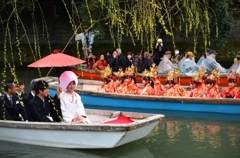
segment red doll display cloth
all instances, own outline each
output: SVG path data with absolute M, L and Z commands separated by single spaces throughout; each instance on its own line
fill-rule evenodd
M 121 115 L 117 118 L 109 121 L 98 123 L 101 124 L 129 124 L 133 122 L 135 122 L 123 115 Z

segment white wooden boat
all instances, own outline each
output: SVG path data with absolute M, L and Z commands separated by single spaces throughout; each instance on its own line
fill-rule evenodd
M 93 123 L 87 124 L 75 123 L 71 124 L 63 123 L 56 123 L 34 122 L 28 122 L 0 120 L 0 134 L 1 132 L 0 140 L 8 141 L 27 144 L 45 146 L 51 147 L 68 148 L 112 148 L 137 140 L 142 138 L 148 135 L 152 130 L 160 121 L 164 119 L 165 115 L 153 114 L 140 113 L 126 112 L 119 112 L 103 110 L 98 110 L 86 109 L 86 113 Z M 127 124 L 99 124 L 101 122 L 117 118 L 121 114 L 133 120 L 134 122 Z

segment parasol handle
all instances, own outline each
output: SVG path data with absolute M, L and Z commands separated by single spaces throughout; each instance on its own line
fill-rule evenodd
M 49 74 L 53 68 L 52 66 L 51 68 L 47 74 L 46 76 L 47 78 Z
M 66 45 L 61 53 L 63 53 L 68 45 L 69 45 L 70 42 L 75 35 L 75 30 L 74 33 Z M 51 68 L 47 74 L 46 76 L 47 78 L 49 74 L 53 68 L 52 66 Z M 76 31 L 80 28 L 81 24 L 80 24 L 76 30 Z

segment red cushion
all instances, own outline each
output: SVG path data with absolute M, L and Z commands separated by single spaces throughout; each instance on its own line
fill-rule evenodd
M 133 122 L 135 122 L 130 119 L 122 115 L 120 115 L 117 119 L 109 121 L 102 123 L 99 124 L 128 124 Z

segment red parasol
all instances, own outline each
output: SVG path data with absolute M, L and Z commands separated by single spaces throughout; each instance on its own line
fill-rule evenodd
M 33 63 L 27 66 L 30 67 L 63 67 L 85 63 L 86 61 L 79 59 L 75 57 L 70 56 L 62 53 L 59 53 L 60 50 L 54 50 L 53 53 Z

